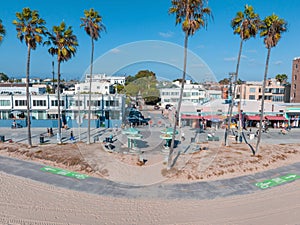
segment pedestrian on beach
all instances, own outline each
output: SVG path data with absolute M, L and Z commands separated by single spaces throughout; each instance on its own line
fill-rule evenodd
M 73 131 L 71 131 L 70 136 L 70 140 L 73 141 L 75 140 L 73 133 Z

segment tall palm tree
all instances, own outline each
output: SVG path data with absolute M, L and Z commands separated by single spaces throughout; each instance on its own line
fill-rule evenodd
M 90 144 L 90 131 L 91 111 L 91 92 L 92 82 L 93 70 L 94 50 L 94 41 L 97 41 L 100 36 L 100 32 L 105 31 L 106 29 L 102 22 L 102 18 L 99 14 L 98 12 L 93 9 L 89 9 L 91 10 L 84 10 L 84 17 L 81 18 L 82 24 L 79 26 L 84 27 L 84 28 L 87 34 L 90 36 L 91 40 L 91 47 L 92 45 L 91 54 L 90 69 L 89 90 L 89 98 L 88 119 L 88 127 L 87 140 L 87 144 Z
M 176 24 L 182 24 L 182 29 L 185 34 L 184 45 L 184 53 L 183 74 L 181 84 L 180 96 L 178 103 L 177 110 L 175 113 L 175 118 L 174 127 L 168 159 L 168 168 L 171 168 L 173 149 L 174 151 L 174 143 L 177 124 L 178 118 L 179 120 L 181 106 L 182 102 L 183 92 L 185 82 L 187 62 L 187 56 L 188 40 L 189 36 L 195 35 L 193 34 L 202 27 L 207 27 L 208 18 L 212 15 L 211 10 L 208 6 L 208 0 L 172 0 L 172 6 L 169 10 L 169 14 L 175 14 L 176 18 Z
M 64 62 L 70 60 L 74 55 L 75 57 L 76 50 L 76 46 L 78 46 L 77 37 L 73 33 L 72 27 L 71 26 L 67 27 L 64 21 L 58 26 L 53 26 L 53 28 L 52 33 L 48 32 L 47 33 L 49 40 L 45 42 L 45 44 L 53 46 L 48 49 L 48 51 L 52 56 L 56 55 L 57 57 L 57 77 L 58 75 L 57 81 L 57 85 L 58 107 L 58 143 L 60 144 L 62 143 L 61 132 L 61 118 L 60 120 L 61 114 L 60 109 L 61 105 L 60 96 L 60 91 L 61 93 L 60 86 L 61 77 L 60 70 L 61 62 Z
M 266 60 L 264 77 L 263 84 L 262 93 L 260 121 L 259 131 L 257 141 L 255 153 L 257 154 L 259 150 L 259 146 L 261 139 L 261 135 L 262 127 L 264 112 L 264 108 L 265 92 L 268 70 L 271 48 L 275 47 L 278 43 L 281 38 L 282 34 L 283 33 L 287 31 L 287 22 L 283 19 L 279 18 L 277 15 L 273 14 L 271 16 L 267 16 L 262 22 L 260 29 L 260 36 L 265 38 L 264 39 L 264 44 L 268 51 Z
M 0 18 L 0 44 L 2 42 L 4 37 L 6 33 L 6 31 L 4 25 L 3 26 L 2 21 Z
M 45 26 L 46 22 L 41 18 L 37 10 L 32 10 L 29 8 L 23 8 L 22 12 L 17 12 L 16 15 L 17 19 L 12 21 L 16 28 L 17 33 L 17 37 L 22 43 L 24 39 L 27 49 L 27 54 L 26 77 L 26 88 L 27 110 L 27 118 L 28 138 L 28 142 L 29 146 L 32 146 L 31 133 L 31 129 L 30 106 L 29 82 L 30 70 L 30 64 L 31 50 L 36 50 L 37 44 L 41 44 L 43 40 L 44 35 L 47 30 Z
M 231 26 L 233 29 L 235 34 L 239 35 L 241 39 L 240 44 L 237 62 L 235 74 L 235 80 L 237 80 L 238 76 L 240 61 L 243 46 L 243 42 L 250 39 L 250 38 L 255 37 L 258 32 L 260 23 L 260 20 L 259 15 L 254 12 L 254 8 L 251 6 L 245 5 L 244 12 L 239 11 L 236 15 L 232 20 L 231 22 Z M 227 146 L 229 145 L 227 136 L 228 137 L 229 133 L 231 120 L 235 97 L 237 84 L 235 82 L 233 93 L 229 110 L 229 114 L 228 125 L 226 130 L 225 141 L 225 145 Z

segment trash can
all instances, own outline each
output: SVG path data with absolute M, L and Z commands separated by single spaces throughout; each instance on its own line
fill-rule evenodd
M 42 135 L 40 135 L 40 144 L 43 144 L 44 142 L 44 136 Z
M 5 140 L 5 136 L 1 135 L 0 136 L 0 142 L 4 142 Z

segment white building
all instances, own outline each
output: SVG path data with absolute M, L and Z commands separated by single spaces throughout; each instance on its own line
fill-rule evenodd
M 92 81 L 93 82 L 99 82 L 108 81 L 111 85 L 118 84 L 125 85 L 125 76 L 108 76 L 105 74 L 93 74 Z M 90 82 L 90 74 L 86 74 L 85 78 L 85 82 L 88 83 Z
M 188 81 L 187 79 L 183 92 L 183 103 L 187 102 L 188 103 L 201 104 L 204 100 L 206 97 L 206 91 L 201 84 L 192 84 L 189 79 Z M 172 87 L 160 88 L 160 90 L 161 104 L 164 106 L 168 104 L 175 105 L 178 103 L 180 95 L 181 84 L 177 81 L 175 83 L 174 81 Z
M 96 80 L 98 81 L 93 81 L 91 84 L 91 93 L 100 94 L 109 94 L 114 93 L 114 88 L 112 84 L 108 81 L 104 80 L 99 80 L 101 81 Z M 74 89 L 75 94 L 80 93 L 89 93 L 90 83 L 88 82 L 83 82 L 85 83 L 81 83 L 75 84 L 75 91 Z
M 4 95 L 6 94 L 10 95 L 14 94 L 18 94 L 25 95 L 26 93 L 26 84 L 24 83 L 0 83 L 0 94 Z M 42 94 L 46 93 L 46 85 L 34 85 L 30 84 L 29 87 L 29 92 L 32 94 Z

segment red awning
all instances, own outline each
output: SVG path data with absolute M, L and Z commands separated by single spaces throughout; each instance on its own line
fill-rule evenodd
M 246 119 L 248 120 L 259 121 L 260 121 L 260 116 L 254 115 L 256 116 L 247 115 Z
M 193 115 L 183 114 L 181 117 L 181 119 L 203 119 L 202 116 L 197 115 Z
M 287 119 L 283 116 L 266 116 L 264 117 L 268 120 L 275 121 L 287 121 Z
M 214 120 L 216 121 L 217 120 L 221 121 L 222 120 L 221 116 L 215 115 L 206 115 L 202 117 L 204 118 L 203 119 L 211 121 Z

